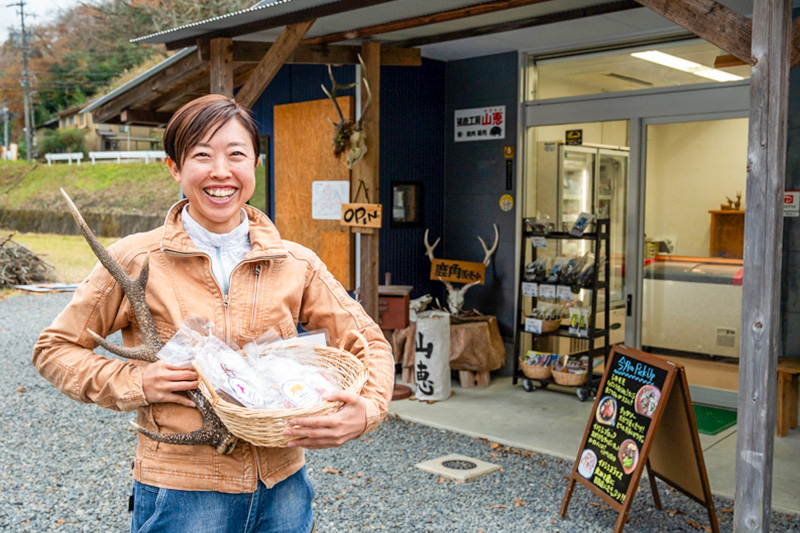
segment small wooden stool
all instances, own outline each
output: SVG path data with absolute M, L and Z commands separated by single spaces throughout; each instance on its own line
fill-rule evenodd
M 483 387 L 488 387 L 491 381 L 490 372 L 488 371 L 479 371 L 459 370 L 458 374 L 460 386 L 464 388 L 469 388 L 474 386 Z
M 777 366 L 778 376 L 778 384 L 777 433 L 777 437 L 784 437 L 790 429 L 794 429 L 798 427 L 798 402 L 799 398 L 798 394 L 800 371 L 800 359 L 792 358 L 779 358 Z

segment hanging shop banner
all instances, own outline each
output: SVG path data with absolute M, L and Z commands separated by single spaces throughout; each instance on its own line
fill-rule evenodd
M 427 311 L 418 314 L 416 324 L 415 365 L 416 399 L 424 401 L 440 401 L 445 400 L 451 396 L 450 357 L 451 348 L 450 317 L 449 313 L 442 311 Z
M 506 114 L 504 105 L 469 109 L 455 110 L 454 142 L 494 140 L 505 139 Z
M 472 283 L 478 281 L 481 286 L 484 282 L 484 278 L 486 265 L 484 263 L 438 259 L 433 259 L 431 266 L 430 279 L 444 282 L 459 283 Z
M 382 204 L 377 204 L 350 203 L 341 205 L 341 217 L 340 224 L 350 226 L 374 228 L 380 228 L 382 224 Z
M 718 528 L 687 384 L 683 367 L 647 353 L 624 346 L 615 346 L 605 370 L 561 507 L 560 516 L 564 518 L 576 482 L 580 482 L 619 513 L 614 532 L 619 533 L 627 521 L 630 508 L 646 465 L 655 501 L 660 501 L 657 492 L 655 477 L 692 496 L 707 508 L 712 530 L 717 532 Z

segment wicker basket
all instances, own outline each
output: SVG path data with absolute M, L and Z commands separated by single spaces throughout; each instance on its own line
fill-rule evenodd
M 547 379 L 551 377 L 551 366 L 537 365 L 528 365 L 524 363 L 522 359 L 520 359 L 520 366 L 523 373 L 527 378 L 539 380 L 543 380 Z
M 235 405 L 222 399 L 203 375 L 198 364 L 193 362 L 199 378 L 199 390 L 210 402 L 215 412 L 231 433 L 237 437 L 258 446 L 271 447 L 286 447 L 286 444 L 298 437 L 282 435 L 289 419 L 297 417 L 325 415 L 338 411 L 342 404 L 338 402 L 323 401 L 312 406 L 277 410 L 263 410 L 251 409 Z M 370 357 L 369 346 L 363 336 L 355 331 L 341 341 L 340 349 L 318 345 L 312 345 L 320 367 L 334 370 L 340 378 L 342 390 L 359 394 L 367 380 L 367 362 Z M 365 347 L 365 357 L 363 361 L 343 348 L 351 336 L 355 336 Z M 301 345 L 299 343 L 282 345 L 287 348 Z
M 571 373 L 552 370 L 552 376 L 556 383 L 560 385 L 571 386 L 578 386 L 582 385 L 586 382 L 587 376 L 587 372 L 577 373 Z
M 552 320 L 542 320 L 542 333 L 549 333 L 557 330 L 561 326 L 562 320 L 560 319 L 556 319 Z

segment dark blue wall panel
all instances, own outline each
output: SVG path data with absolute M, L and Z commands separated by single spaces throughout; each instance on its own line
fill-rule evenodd
M 443 226 L 444 140 L 445 63 L 423 60 L 421 67 L 381 67 L 380 120 L 380 198 L 369 197 L 371 202 L 380 202 L 384 207 L 384 225 L 380 233 L 380 280 L 382 284 L 385 272 L 391 272 L 393 284 L 414 286 L 412 298 L 429 293 L 441 299 L 443 292 L 441 283 L 429 281 L 430 264 L 425 254 L 423 236 L 425 228 L 430 228 L 432 235 L 441 235 Z M 273 107 L 278 105 L 326 98 L 319 85 L 331 86 L 327 67 L 315 65 L 284 65 L 253 107 L 252 112 L 262 134 L 274 135 Z M 424 197 L 424 226 L 420 228 L 390 228 L 392 181 L 419 181 L 423 183 Z M 337 82 L 344 84 L 353 82 L 355 78 L 354 66 L 332 68 Z M 270 177 L 274 176 L 273 151 L 271 146 L 270 155 Z M 355 94 L 353 88 L 339 95 Z
M 515 52 L 447 63 L 447 77 L 445 135 L 446 143 L 444 249 L 441 258 L 474 261 L 483 261 L 484 251 L 477 237 L 481 237 L 490 247 L 494 237 L 493 223 L 498 225 L 500 239 L 499 246 L 486 273 L 486 285 L 471 288 L 466 294 L 464 309 L 476 309 L 482 313 L 497 316 L 501 333 L 508 343 L 512 340 L 514 323 L 515 217 L 516 209 L 504 212 L 500 207 L 500 198 L 507 193 L 515 199 L 518 180 L 514 166 L 511 187 L 507 189 L 505 146 L 516 146 L 517 114 L 518 57 Z M 505 105 L 506 122 L 504 139 L 464 142 L 454 142 L 454 114 L 456 110 Z

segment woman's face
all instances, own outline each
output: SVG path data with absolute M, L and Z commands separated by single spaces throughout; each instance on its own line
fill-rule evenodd
M 255 169 L 257 164 L 250 135 L 239 121 L 233 117 L 212 136 L 213 128 L 199 143 L 188 150 L 180 169 L 173 161 L 168 160 L 168 165 L 175 180 L 182 185 L 183 193 L 189 200 L 189 212 L 192 218 L 211 233 L 228 233 L 240 224 L 240 209 L 253 195 L 255 187 Z

